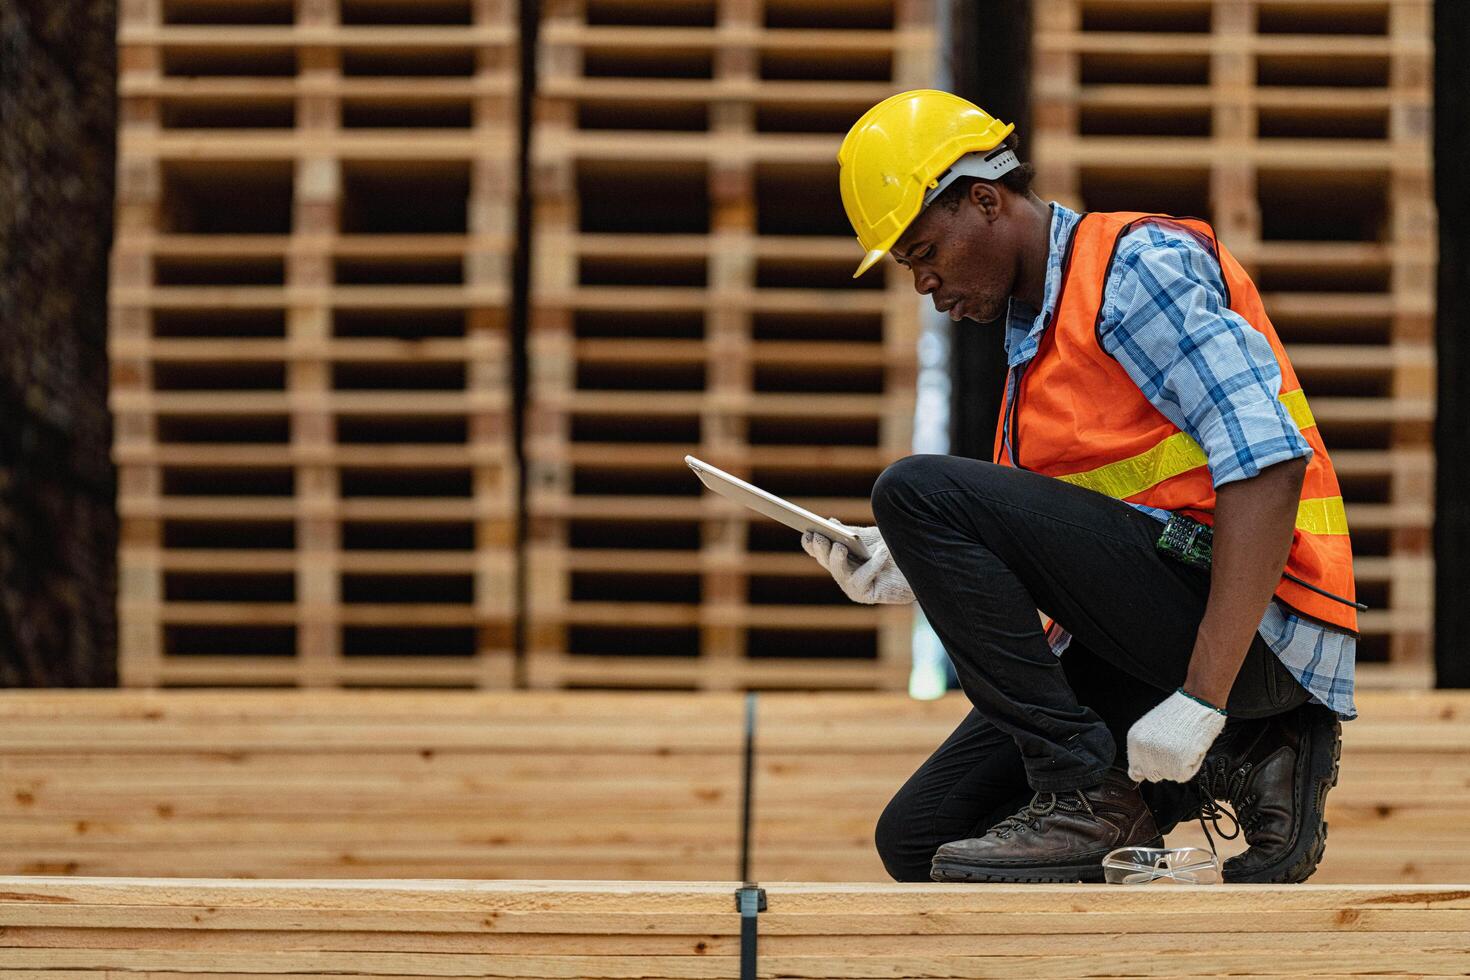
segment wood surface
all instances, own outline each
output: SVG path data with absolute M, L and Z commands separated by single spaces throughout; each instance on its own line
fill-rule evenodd
M 871 484 L 886 465 L 910 452 L 919 319 L 910 283 L 894 269 L 851 280 L 860 253 L 841 215 L 835 155 L 842 134 L 868 106 L 897 91 L 931 84 L 935 39 L 932 2 L 754 4 L 721 0 L 706 4 L 553 2 L 542 5 L 531 138 L 534 258 L 527 343 L 531 372 L 526 421 L 527 513 L 526 582 L 528 686 L 663 686 L 711 690 L 824 686 L 895 690 L 907 686 L 912 619 L 909 609 L 856 609 L 795 546 L 796 535 L 702 490 L 681 461 L 689 453 L 840 521 L 871 524 Z
M 140 0 L 122 5 L 119 18 L 119 186 L 111 281 L 109 350 L 121 521 L 118 657 L 124 686 L 226 684 L 331 687 L 371 684 L 505 688 L 514 683 L 518 463 L 515 456 L 509 310 L 520 87 L 518 7 L 504 0 L 425 4 L 347 0 L 293 4 Z
M 495 878 L 721 879 L 738 875 L 744 704 L 739 694 L 681 692 L 255 691 L 0 691 L 0 873 L 278 878 Z M 874 826 L 887 801 L 970 710 L 958 691 L 936 701 L 917 701 L 900 693 L 828 692 L 763 693 L 758 699 L 752 863 L 761 881 L 886 881 L 873 841 Z M 1470 881 L 1470 842 L 1461 813 L 1470 802 L 1470 698 L 1454 693 L 1359 692 L 1360 718 L 1345 723 L 1340 783 L 1328 797 L 1328 848 L 1313 883 L 1448 883 Z M 1195 823 L 1178 828 L 1170 843 L 1204 843 Z
M 710 978 L 739 976 L 740 924 L 733 895 L 740 882 L 301 880 L 226 881 L 223 879 L 0 877 L 0 969 L 47 980 L 130 974 L 173 978 L 187 975 L 568 978 Z M 918 885 L 781 882 L 766 884 L 767 910 L 759 915 L 759 976 L 800 978 L 1241 976 L 1436 977 L 1461 975 L 1470 950 L 1470 898 L 1462 886 L 1292 886 Z

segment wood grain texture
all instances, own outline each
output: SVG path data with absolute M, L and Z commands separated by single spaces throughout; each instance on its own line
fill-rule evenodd
M 738 873 L 744 703 L 741 695 L 685 692 L 8 691 L 0 700 L 0 873 L 281 878 L 590 878 L 668 880 L 721 879 Z M 891 796 L 969 711 L 958 691 L 934 702 L 895 693 L 791 692 L 761 694 L 757 710 L 752 872 L 762 881 L 886 881 L 873 841 L 874 824 Z M 1470 882 L 1470 840 L 1462 816 L 1470 801 L 1470 697 L 1452 692 L 1359 692 L 1360 718 L 1345 724 L 1340 784 L 1329 796 L 1327 853 L 1312 883 Z M 1204 843 L 1197 824 L 1178 827 L 1169 843 Z
M 910 448 L 919 324 L 911 285 L 897 267 L 852 281 L 858 255 L 838 200 L 836 153 L 842 134 L 870 105 L 897 91 L 932 84 L 935 35 L 930 1 L 606 4 L 560 0 L 542 4 L 532 133 L 533 269 L 527 342 L 531 365 L 527 418 L 527 682 L 536 689 L 594 684 L 722 690 L 825 687 L 902 690 L 907 684 L 912 617 L 909 609 L 854 608 L 814 563 L 782 565 L 795 552 L 796 534 L 702 490 L 681 461 L 689 453 L 824 515 L 871 525 L 868 497 L 876 475 Z
M 739 974 L 739 917 L 733 904 L 737 882 L 519 881 L 229 881 L 198 879 L 59 878 L 0 877 L 0 968 L 52 980 L 130 973 L 164 977 L 206 974 L 234 977 L 333 974 L 352 976 L 554 978 L 717 978 Z M 1470 893 L 1460 886 L 1237 886 L 1138 889 L 1124 886 L 827 884 L 792 882 L 766 885 L 768 909 L 759 916 L 761 976 L 804 978 L 1128 977 L 1231 974 L 1238 977 L 1458 975 L 1470 953 Z
M 122 684 L 131 687 L 226 684 L 320 688 L 370 684 L 504 688 L 514 685 L 518 465 L 515 453 L 510 308 L 520 85 L 518 6 L 505 0 L 445 4 L 144 2 L 121 4 L 117 34 L 119 105 L 117 229 L 111 269 L 109 347 L 121 524 L 118 649 Z

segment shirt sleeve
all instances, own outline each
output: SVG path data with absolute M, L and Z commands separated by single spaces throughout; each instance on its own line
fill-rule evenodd
M 1214 486 L 1249 477 L 1276 463 L 1313 454 L 1311 448 L 1280 401 L 1281 375 L 1268 339 L 1227 306 L 1218 260 L 1200 244 L 1182 233 L 1171 234 L 1147 223 L 1129 234 L 1119 246 L 1105 289 L 1098 333 L 1103 348 L 1116 359 L 1160 413 L 1192 437 L 1206 453 Z

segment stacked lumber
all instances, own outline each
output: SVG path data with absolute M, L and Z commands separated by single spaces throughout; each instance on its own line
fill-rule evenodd
M 720 880 L 739 875 L 744 706 L 739 694 L 659 692 L 11 691 L 0 700 L 0 874 L 37 874 L 316 878 L 396 877 Z M 889 799 L 970 710 L 958 692 L 928 703 L 893 692 L 777 692 L 759 697 L 750 873 L 764 881 L 887 881 L 874 846 L 874 825 Z M 1340 783 L 1328 798 L 1329 844 L 1313 883 L 1441 883 L 1470 881 L 1470 842 L 1462 828 L 1470 793 L 1470 697 L 1451 693 L 1373 692 L 1360 696 L 1361 718 L 1345 724 Z M 1170 844 L 1202 843 L 1197 824 L 1178 827 Z
M 234 977 L 335 974 L 357 976 L 551 978 L 583 977 L 700 978 L 741 976 L 740 921 L 734 902 L 735 882 L 609 882 L 255 881 L 0 877 L 0 963 L 32 977 L 58 980 L 128 972 L 163 978 L 217 972 Z M 777 883 L 766 886 L 767 910 L 759 915 L 759 975 L 798 978 L 1243 976 L 1460 976 L 1470 950 L 1470 899 L 1462 888 L 1415 886 L 1230 886 L 1218 888 L 1032 885 L 1014 886 Z
M 1036 5 L 1034 104 L 1036 117 L 1034 151 L 1042 191 L 1070 206 L 1101 210 L 1157 210 L 1206 218 L 1254 277 L 1306 391 L 1339 475 L 1353 538 L 1358 597 L 1372 608 L 1360 616 L 1362 677 L 1373 684 L 1425 686 L 1430 673 L 1433 338 L 1433 284 L 1436 236 L 1429 163 L 1431 30 L 1429 0 L 1200 0 L 1059 0 Z
M 755 686 L 901 688 L 907 681 L 910 611 L 854 606 L 797 546 L 797 534 L 704 491 L 682 461 L 686 452 L 849 524 L 871 523 L 870 486 L 887 463 L 909 453 L 915 379 L 918 303 L 895 267 L 854 282 L 850 277 L 860 255 L 838 198 L 836 153 L 842 135 L 868 106 L 895 92 L 929 83 L 935 39 L 929 0 L 696 0 L 551 0 L 543 5 L 533 129 L 533 274 L 528 343 L 531 368 L 527 429 L 528 683 L 534 687 L 627 686 L 727 689 Z
M 519 78 L 515 5 L 505 0 L 136 0 L 121 7 L 119 173 L 110 339 L 120 492 L 120 661 L 124 685 L 232 684 L 326 686 L 418 684 L 505 687 L 512 682 L 516 468 L 513 452 L 508 309 Z
M 690 699 L 687 695 L 576 692 L 154 691 L 146 692 L 74 692 L 0 696 L 1 823 L 7 844 L 0 870 L 12 873 L 234 877 L 721 878 L 738 874 L 742 711 L 738 697 Z

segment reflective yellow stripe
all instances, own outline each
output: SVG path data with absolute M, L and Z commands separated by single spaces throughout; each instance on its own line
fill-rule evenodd
M 1304 532 L 1319 535 L 1345 535 L 1349 534 L 1343 501 L 1340 496 L 1304 499 L 1300 501 L 1296 521 L 1296 527 Z
M 1164 439 L 1143 453 L 1084 472 L 1058 476 L 1057 479 L 1087 488 L 1120 499 L 1139 493 L 1168 479 L 1207 463 L 1207 458 L 1204 452 L 1188 433 L 1180 431 Z
M 1120 499 L 1130 497 L 1208 462 L 1206 454 L 1187 432 L 1180 431 L 1164 439 L 1143 453 L 1083 472 L 1061 475 L 1057 479 Z M 1344 506 L 1340 496 L 1300 500 L 1295 527 L 1307 533 L 1323 535 L 1347 535 L 1348 530 Z M 1316 425 L 1302 389 L 1298 389 L 1279 397 L 1300 430 Z
M 1293 391 L 1280 395 L 1279 399 L 1293 419 L 1299 430 L 1303 430 L 1317 424 L 1307 403 L 1304 390 L 1299 388 Z

